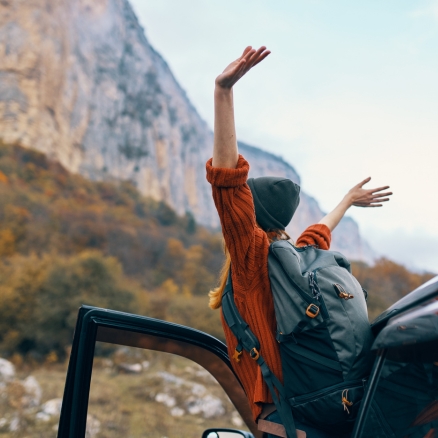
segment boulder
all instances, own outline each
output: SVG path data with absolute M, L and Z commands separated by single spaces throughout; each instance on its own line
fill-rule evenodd
M 122 363 L 117 365 L 117 370 L 122 373 L 129 374 L 138 374 L 142 372 L 143 368 L 142 364 L 139 363 L 135 364 Z
M 176 404 L 176 399 L 168 394 L 164 393 L 158 393 L 155 397 L 155 401 L 161 403 L 170 408 L 174 407 Z
M 40 411 L 36 415 L 36 419 L 43 421 L 50 421 L 51 419 L 60 415 L 62 403 L 62 398 L 56 398 L 50 400 L 46 402 L 42 405 Z
M 85 438 L 95 438 L 99 434 L 101 427 L 101 422 L 95 417 L 91 415 L 87 415 L 87 421 Z
M 221 400 L 218 398 L 211 395 L 206 395 L 203 397 L 197 398 L 193 396 L 188 398 L 186 404 L 187 410 L 190 414 L 195 415 L 201 415 L 205 418 L 212 418 L 221 416 L 225 414 L 225 409 Z
M 6 360 L 7 359 L 0 358 L 0 385 L 11 381 L 15 378 L 16 373 L 15 372 L 15 367 L 11 362 Z
M 38 382 L 35 377 L 30 375 L 26 379 L 21 382 L 23 386 L 25 391 L 25 395 L 23 397 L 23 406 L 30 408 L 39 406 L 41 402 L 42 390 Z

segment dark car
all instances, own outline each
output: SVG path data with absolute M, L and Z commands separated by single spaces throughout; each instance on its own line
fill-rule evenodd
M 408 437 L 429 438 L 438 437 L 438 276 L 431 280 L 406 296 L 380 315 L 372 324 L 375 340 L 373 347 L 375 358 L 374 367 L 366 385 L 365 393 L 351 438 L 396 438 Z M 225 413 L 221 424 L 205 424 L 211 426 L 203 433 L 193 431 L 188 435 L 181 429 L 172 436 L 201 436 L 205 438 L 252 437 L 263 436 L 252 419 L 249 405 L 241 385 L 232 370 L 226 347 L 222 342 L 207 334 L 188 327 L 146 317 L 87 306 L 82 306 L 79 311 L 67 375 L 58 434 L 60 438 L 86 437 L 91 382 L 96 345 L 111 345 L 119 348 L 132 347 L 143 351 L 168 353 L 189 359 L 210 373 L 222 388 L 239 414 L 242 427 L 249 430 L 233 430 L 231 420 Z M 121 436 L 165 436 L 167 428 L 155 433 L 153 429 L 167 422 L 166 417 L 153 421 L 145 420 L 144 431 L 138 435 L 130 433 Z M 181 415 L 186 423 L 189 416 L 174 408 L 174 415 Z M 126 391 L 136 391 L 136 385 L 129 385 Z M 155 403 L 160 398 L 156 394 L 149 402 Z M 197 405 L 191 410 L 202 410 L 203 406 Z M 138 396 L 138 404 L 147 399 Z M 125 371 L 129 373 L 131 369 L 125 365 Z M 176 384 L 182 384 L 175 376 Z

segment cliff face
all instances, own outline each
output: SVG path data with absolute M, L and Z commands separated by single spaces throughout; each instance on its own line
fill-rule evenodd
M 131 179 L 145 195 L 167 201 L 180 215 L 190 210 L 199 222 L 211 226 L 218 226 L 218 218 L 211 200 L 211 190 L 205 179 L 205 162 L 211 153 L 212 133 L 193 107 L 163 59 L 149 44 L 127 0 L 1 0 L 0 5 L 0 139 L 39 150 L 58 160 L 68 169 L 94 179 Z M 299 177 L 292 167 L 278 157 L 249 146 L 241 145 L 241 152 L 251 161 L 251 176 L 280 175 L 299 181 Z M 353 258 L 370 259 L 372 253 L 360 237 L 356 223 L 347 219 L 338 230 L 335 245 L 342 244 L 344 253 Z M 315 200 L 303 194 L 300 208 L 290 230 L 295 236 L 309 224 L 321 218 L 322 214 Z

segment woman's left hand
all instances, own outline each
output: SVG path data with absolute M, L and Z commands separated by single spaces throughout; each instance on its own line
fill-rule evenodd
M 386 202 L 390 200 L 388 196 L 392 196 L 392 192 L 382 192 L 389 188 L 389 186 L 385 186 L 373 189 L 365 189 L 362 187 L 372 179 L 369 177 L 364 180 L 355 186 L 347 193 L 346 197 L 351 205 L 361 207 L 381 207 L 383 202 Z

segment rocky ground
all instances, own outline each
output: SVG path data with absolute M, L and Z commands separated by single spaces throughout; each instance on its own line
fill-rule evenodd
M 243 428 L 243 422 L 223 391 L 209 373 L 188 360 L 162 353 L 140 352 L 127 347 L 116 351 L 108 357 L 95 359 L 90 396 L 86 438 L 145 437 L 200 437 L 203 430 L 212 427 L 230 427 Z M 21 367 L 16 368 L 11 362 L 0 358 L 0 438 L 43 438 L 56 437 L 67 365 L 54 364 L 37 367 L 31 370 Z

